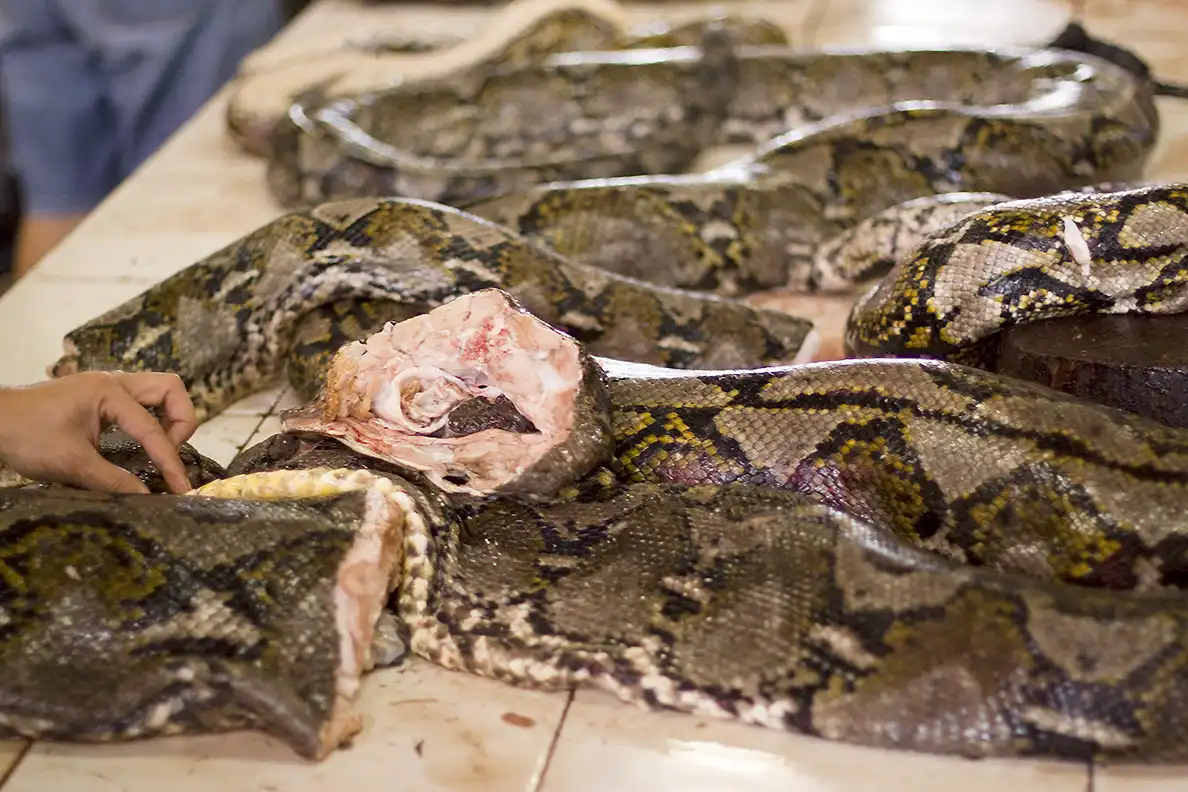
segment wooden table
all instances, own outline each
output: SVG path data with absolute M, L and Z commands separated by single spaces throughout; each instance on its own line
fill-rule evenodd
M 610 790 L 638 781 L 650 789 L 848 790 L 1076 791 L 1185 789 L 1188 768 L 1149 771 L 1024 762 L 970 762 L 867 750 L 683 716 L 640 713 L 600 694 L 539 695 L 415 662 L 368 678 L 360 700 L 368 726 L 356 745 L 319 765 L 302 764 L 284 747 L 256 734 L 174 739 L 106 746 L 0 744 L 2 792 L 89 791 L 137 792 L 167 788 L 177 792 L 328 789 L 340 783 L 353 790 Z M 262 164 L 238 151 L 225 137 L 222 122 L 225 97 L 220 94 L 29 276 L 0 298 L 0 338 L 5 339 L 0 385 L 36 381 L 59 355 L 64 332 L 280 214 L 264 187 Z M 1188 6 L 1174 1 L 1091 0 L 1082 9 L 1058 0 L 817 0 L 720 4 L 778 18 L 802 45 L 1031 43 L 1049 39 L 1074 12 L 1097 34 L 1138 48 L 1164 79 L 1188 82 L 1188 57 L 1182 49 L 1182 31 L 1188 29 Z M 258 57 L 277 57 L 380 31 L 473 33 L 480 30 L 489 9 L 400 4 L 372 8 L 340 0 L 319 0 Z M 201 428 L 193 441 L 205 453 L 225 463 L 238 449 L 277 430 L 273 412 L 286 395 L 275 390 L 248 398 Z M 1149 174 L 1158 179 L 1188 178 L 1188 103 L 1163 102 L 1165 130 Z M 635 5 L 631 11 L 638 20 L 706 13 L 713 5 Z M 837 322 L 836 307 L 823 303 L 805 307 L 827 323 Z

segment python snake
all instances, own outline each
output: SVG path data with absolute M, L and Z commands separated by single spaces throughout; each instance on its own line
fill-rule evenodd
M 628 23 L 626 10 L 611 0 L 511 0 L 493 13 L 473 37 L 435 36 L 429 40 L 411 38 L 400 30 L 380 33 L 361 41 L 353 41 L 319 52 L 306 51 L 286 57 L 269 57 L 267 50 L 253 54 L 241 65 L 226 106 L 225 121 L 230 137 L 246 151 L 259 156 L 269 156 L 269 138 L 291 113 L 292 105 L 325 104 L 331 100 L 390 89 L 395 84 L 421 83 L 470 71 L 536 63 L 559 51 L 641 49 L 698 44 L 708 24 L 728 29 L 732 42 L 758 44 L 788 44 L 786 33 L 769 19 L 731 16 L 671 23 L 659 22 L 638 26 Z
M 811 57 L 710 43 L 637 55 L 564 54 L 335 110 L 384 123 L 404 104 L 426 109 L 425 122 L 388 130 L 434 155 L 373 164 L 343 137 L 307 135 L 329 168 L 301 168 L 299 200 L 370 186 L 465 204 L 472 212 L 413 198 L 352 197 L 290 212 L 70 333 L 55 375 L 86 369 L 165 369 L 182 375 L 204 420 L 283 373 L 311 403 L 285 420 L 305 433 L 274 436 L 187 497 L 107 498 L 92 527 L 95 542 L 142 536 L 150 512 L 190 542 L 188 509 L 209 509 L 212 536 L 235 514 L 257 517 L 266 530 L 330 531 L 333 552 L 313 569 L 255 570 L 279 562 L 246 531 L 230 537 L 226 576 L 265 587 L 296 574 L 319 596 L 317 619 L 284 622 L 283 603 L 248 615 L 221 648 L 192 643 L 165 709 L 143 707 L 152 684 L 56 716 L 48 685 L 97 661 L 68 642 L 86 628 L 12 636 L 7 646 L 33 675 L 60 670 L 10 694 L 0 719 L 19 734 L 89 739 L 255 725 L 278 732 L 306 756 L 322 756 L 354 728 L 328 705 L 345 661 L 350 684 L 368 663 L 357 657 L 376 624 L 346 630 L 332 595 L 353 537 L 379 534 L 402 551 L 377 560 L 365 603 L 390 585 L 402 643 L 435 663 L 543 689 L 590 683 L 645 706 L 676 708 L 867 745 L 944 753 L 1179 761 L 1188 754 L 1184 529 L 1188 434 L 956 362 L 993 368 L 995 336 L 1010 325 L 1081 311 L 1182 311 L 1188 186 L 1171 184 L 1101 192 L 1086 185 L 1139 179 L 1158 130 L 1149 81 L 1095 57 L 1063 51 L 879 53 Z M 330 396 L 360 405 L 352 418 L 394 444 L 353 380 L 327 387 L 344 342 L 397 332 L 496 294 L 535 319 L 580 361 L 581 380 L 606 396 L 569 404 L 602 420 L 569 423 L 606 440 L 537 459 L 492 490 L 471 492 L 433 470 L 392 463 L 331 440 Z M 891 268 L 855 307 L 847 342 L 863 354 L 947 358 L 810 364 L 809 323 L 730 298 L 774 285 L 843 289 Z M 702 146 L 734 136 L 755 141 L 807 121 L 728 170 L 541 186 L 538 180 L 685 167 Z M 518 443 L 552 430 L 523 411 L 419 440 L 442 454 L 500 431 Z M 134 611 L 181 590 L 177 571 L 203 567 L 185 552 L 140 556 L 152 583 L 118 601 Z M 5 582 L 46 614 L 78 594 L 69 571 L 36 576 L 15 565 Z M 21 490 L 53 549 L 72 545 L 65 495 Z M 556 123 L 536 126 L 550 154 L 540 158 L 521 114 L 490 115 L 498 100 L 524 98 L 523 108 L 563 106 Z M 291 648 L 330 634 L 353 641 L 319 649 L 317 670 L 291 666 Z M 434 124 L 432 110 L 452 104 L 482 122 L 463 135 Z M 226 685 L 226 676 L 305 672 L 317 683 Z M 98 556 L 88 598 L 110 603 L 106 573 L 127 561 Z M 478 309 L 435 342 L 482 337 L 488 316 Z M 0 548 L 29 552 L 8 509 L 0 511 Z M 253 631 L 276 626 L 262 660 L 242 651 Z M 185 642 L 210 624 L 165 620 L 167 634 Z M 516 409 L 541 395 L 503 382 Z M 329 499 L 350 499 L 332 518 L 308 515 Z

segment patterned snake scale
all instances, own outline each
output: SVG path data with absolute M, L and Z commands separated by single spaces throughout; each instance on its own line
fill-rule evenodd
M 633 26 L 626 21 L 626 10 L 611 0 L 513 0 L 498 8 L 474 38 L 437 35 L 428 40 L 413 38 L 396 31 L 318 52 L 306 52 L 277 59 L 254 54 L 240 70 L 227 105 L 226 124 L 231 137 L 248 152 L 267 157 L 270 137 L 288 119 L 296 103 L 298 115 L 335 99 L 388 90 L 394 82 L 423 81 L 474 70 L 533 64 L 562 51 L 636 50 L 697 45 L 710 23 L 737 44 L 786 45 L 789 39 L 781 27 L 768 19 L 733 16 Z
M 326 367 L 341 345 L 495 288 L 596 358 L 611 449 L 591 470 L 562 469 L 574 483 L 536 497 L 459 495 L 325 438 L 281 433 L 247 452 L 188 496 L 91 497 L 39 487 L 6 490 L 0 505 L 0 606 L 9 680 L 0 686 L 0 720 L 13 734 L 98 740 L 252 727 L 274 731 L 305 756 L 323 756 L 359 727 L 342 712 L 362 672 L 399 652 L 376 653 L 384 618 L 372 613 L 389 588 L 398 642 L 422 658 L 514 684 L 553 689 L 588 683 L 644 706 L 674 708 L 865 745 L 975 756 L 1108 757 L 1150 762 L 1188 759 L 1188 540 L 1188 434 L 992 373 L 995 335 L 1014 324 L 1078 312 L 1179 312 L 1184 301 L 1188 185 L 1086 188 L 1139 179 L 1158 130 L 1151 80 L 1094 55 L 1056 49 L 808 54 L 733 43 L 710 28 L 700 47 L 554 54 L 320 106 L 318 124 L 275 129 L 273 186 L 301 206 L 71 332 L 53 374 L 96 369 L 177 371 L 205 420 L 284 375 L 307 398 L 323 397 Z M 770 286 L 847 289 L 879 275 L 851 316 L 847 344 L 864 356 L 933 358 L 812 363 L 810 323 L 734 299 Z M 356 627 L 344 626 L 343 571 L 369 551 L 377 574 Z M 681 174 L 700 150 L 727 141 L 756 147 L 728 169 Z M 71 695 L 96 668 L 110 685 Z
M 0 490 L 4 610 L 2 653 L 6 673 L 0 688 L 3 727 L 11 734 L 90 741 L 209 731 L 213 728 L 261 728 L 277 734 L 303 755 L 316 758 L 342 738 L 323 734 L 322 725 L 334 723 L 339 634 L 333 590 L 337 573 L 364 528 L 364 497 L 361 492 L 278 504 L 169 495 L 130 498 L 16 488 Z

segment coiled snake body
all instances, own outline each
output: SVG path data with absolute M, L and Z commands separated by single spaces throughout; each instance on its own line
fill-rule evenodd
M 394 606 L 409 648 L 436 663 L 548 689 L 590 682 L 637 703 L 697 711 L 864 744 L 950 753 L 1183 760 L 1188 753 L 1188 640 L 1183 515 L 1188 504 L 1188 434 L 954 362 L 993 368 L 995 334 L 1018 323 L 1083 311 L 1160 313 L 1184 309 L 1188 186 L 1082 189 L 1102 181 L 1139 179 L 1158 129 L 1149 82 L 1106 61 L 1065 51 L 896 53 L 811 56 L 725 45 L 709 36 L 703 47 L 620 55 L 571 53 L 321 108 L 316 124 L 276 130 L 273 185 L 295 202 L 354 196 L 289 213 L 71 332 L 55 373 L 110 368 L 178 371 L 205 418 L 282 374 L 310 400 L 319 395 L 329 359 L 343 343 L 494 287 L 596 356 L 604 375 L 608 451 L 591 470 L 561 469 L 574 483 L 530 498 L 452 493 L 329 441 L 281 435 L 232 464 L 234 475 L 197 493 L 239 496 L 222 508 L 251 511 L 251 491 L 294 500 L 339 491 L 325 469 L 363 469 L 347 490 L 381 492 L 404 513 Z M 205 626 L 166 618 L 170 652 L 217 662 L 219 674 L 186 672 L 227 707 L 183 695 L 163 714 L 143 702 L 62 724 L 6 718 L 22 734 L 91 737 L 264 724 L 312 756 L 325 749 L 328 687 L 256 687 L 241 670 L 302 668 L 243 628 L 217 646 L 191 640 Z M 837 289 L 885 272 L 851 316 L 848 345 L 864 355 L 947 358 L 804 365 L 809 323 L 727 298 L 778 285 Z M 759 141 L 803 123 L 732 166 L 704 174 L 637 175 L 684 168 L 704 145 L 724 140 Z M 125 600 L 142 609 L 179 587 L 185 549 L 148 556 L 155 584 Z M 277 621 L 276 611 L 246 607 L 265 570 L 231 586 L 251 626 Z M 245 539 L 241 559 L 200 577 L 217 592 L 239 567 L 272 563 Z M 54 651 L 17 635 L 8 647 L 33 668 L 53 663 Z M 114 499 L 94 530 L 99 538 L 137 530 Z M 54 602 L 60 577 L 17 577 L 34 601 Z M 333 629 L 327 615 L 274 639 L 307 645 L 304 629 Z M 542 180 L 618 175 L 628 180 L 539 185 Z M 13 521 L 5 517 L 0 548 L 18 545 Z M 323 516 L 304 514 L 303 529 L 332 531 Z M 632 372 L 610 358 L 667 367 Z M 32 684 L 13 696 L 26 704 L 43 694 Z M 44 523 L 68 508 L 48 499 Z M 161 500 L 164 520 L 183 506 Z M 358 197 L 379 190 L 411 198 Z

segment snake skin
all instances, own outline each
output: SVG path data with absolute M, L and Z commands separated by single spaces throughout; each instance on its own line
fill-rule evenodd
M 447 494 L 319 438 L 283 435 L 249 451 L 192 497 L 113 501 L 97 540 L 146 524 L 132 502 L 164 532 L 207 495 L 232 499 L 212 508 L 212 537 L 224 508 L 259 518 L 264 536 L 282 524 L 273 507 L 301 511 L 364 491 L 400 492 L 402 554 L 393 604 L 402 646 L 434 663 L 547 690 L 587 683 L 642 705 L 715 715 L 857 744 L 975 756 L 1111 757 L 1153 762 L 1188 759 L 1183 530 L 1188 434 L 954 362 L 993 367 L 995 336 L 1005 327 L 1075 311 L 1182 311 L 1185 185 L 1068 192 L 1103 182 L 1139 180 L 1158 131 L 1150 80 L 1093 56 L 1053 50 L 802 55 L 737 45 L 709 30 L 701 47 L 605 54 L 573 53 L 327 107 L 317 123 L 387 124 L 415 102 L 425 121 L 386 129 L 417 162 L 396 167 L 338 136 L 297 136 L 299 183 L 276 184 L 300 202 L 371 188 L 466 204 L 467 211 L 415 198 L 355 197 L 289 213 L 71 332 L 54 375 L 89 369 L 168 370 L 182 375 L 204 420 L 283 374 L 311 398 L 338 346 L 481 289 L 498 288 L 592 353 L 605 374 L 615 451 L 592 471 L 560 470 L 576 482 L 535 501 Z M 847 341 L 860 354 L 946 358 L 781 366 L 812 358 L 808 323 L 730 298 L 774 285 L 847 289 L 890 266 L 890 273 L 856 305 Z M 306 756 L 320 756 L 341 739 L 325 735 L 327 674 L 339 655 L 326 643 L 306 671 L 324 703 L 312 708 L 300 682 L 246 688 L 245 697 L 288 696 L 307 708 L 253 721 L 203 711 L 188 698 L 157 729 L 270 727 Z M 88 699 L 72 727 L 53 722 L 20 733 L 105 740 L 136 736 L 149 686 L 130 683 L 128 699 Z M 73 677 L 93 656 L 71 654 L 86 620 L 7 646 L 35 674 L 59 652 Z M 710 143 L 757 144 L 755 154 L 712 174 L 674 176 Z M 338 632 L 323 618 L 277 627 L 276 649 Z M 52 613 L 74 589 L 60 575 L 38 580 L 33 603 Z M 15 714 L 58 705 L 55 692 L 30 684 L 5 705 Z M 51 493 L 26 490 L 35 520 L 56 523 L 68 508 Z M 145 562 L 166 597 L 187 554 Z M 227 539 L 234 572 L 260 537 L 242 530 Z M 327 591 L 333 554 L 302 572 L 311 590 Z M 341 549 L 362 519 L 347 509 L 333 520 Z M 541 181 L 627 174 L 629 180 L 542 185 Z M 132 650 L 122 644 L 104 658 L 113 667 Z M 119 562 L 97 559 L 97 582 Z M 511 106 L 500 128 L 489 107 Z M 23 546 L 0 531 L 0 551 Z M 173 623 L 179 641 L 200 628 Z
M 1004 192 L 1019 197 L 1045 194 L 1070 185 L 1136 178 L 1158 131 L 1147 84 L 1127 70 L 1094 56 L 1067 51 L 1018 49 L 804 53 L 780 47 L 733 45 L 728 34 L 710 30 L 702 46 L 631 52 L 561 53 L 541 63 L 495 72 L 481 79 L 419 82 L 352 99 L 340 98 L 314 110 L 299 105 L 277 131 L 271 146 L 269 185 L 282 205 L 297 206 L 362 195 L 400 195 L 450 203 L 471 202 L 550 182 L 682 172 L 710 147 L 735 144 L 753 146 L 754 152 L 722 168 L 764 194 L 784 183 L 786 191 L 838 202 L 843 221 L 849 208 L 877 211 L 892 201 L 955 190 Z M 876 191 L 878 206 L 863 206 L 864 174 L 877 171 L 892 183 Z M 697 174 L 694 182 L 713 181 L 710 174 Z M 824 174 L 837 173 L 835 185 Z
M 1182 513 L 1188 494 L 1188 433 L 980 371 L 938 362 L 854 361 L 740 373 L 646 372 L 605 361 L 615 442 L 614 459 L 546 503 L 459 498 L 428 522 L 433 534 L 408 555 L 398 606 L 406 643 L 414 653 L 448 667 L 543 690 L 593 686 L 645 707 L 670 708 L 866 745 L 972 756 L 1030 756 L 1181 761 L 1185 758 L 1184 678 L 1188 573 Z M 385 468 L 331 440 L 280 434 L 249 450 L 235 463 L 240 473 L 319 466 Z
M 639 26 L 628 25 L 626 10 L 610 0 L 514 0 L 499 9 L 475 38 L 437 35 L 429 42 L 398 34 L 386 34 L 319 52 L 307 52 L 258 64 L 259 55 L 249 58 L 233 83 L 225 114 L 227 132 L 247 152 L 267 158 L 271 154 L 270 139 L 295 111 L 299 115 L 337 100 L 390 89 L 393 84 L 423 83 L 459 75 L 541 62 L 553 53 L 565 51 L 629 50 L 696 45 L 710 29 L 721 30 L 738 44 L 789 44 L 785 31 L 769 20 L 729 15 Z
M 955 564 L 901 543 L 881 528 L 793 493 L 748 486 L 639 484 L 543 507 L 505 503 L 477 507 L 435 562 L 443 575 L 429 606 L 430 617 L 412 621 L 411 649 L 443 665 L 523 685 L 552 689 L 582 685 L 608 690 L 628 701 L 883 748 L 976 756 L 1032 756 L 1182 761 L 1185 755 L 1184 674 L 1187 614 L 1182 596 L 1152 599 L 1066 586 Z
M 269 178 L 278 198 L 289 206 L 358 195 L 393 194 L 443 201 L 505 226 L 575 262 L 673 287 L 737 298 L 772 288 L 844 292 L 882 275 L 924 239 L 972 211 L 1009 200 L 1139 179 L 1160 127 L 1151 96 L 1155 83 L 1144 63 L 1131 53 L 1091 38 L 1075 25 L 1055 40 L 1064 49 L 805 53 L 762 42 L 767 31 L 733 18 L 700 21 L 680 28 L 682 47 L 647 52 L 566 53 L 542 58 L 552 44 L 576 40 L 598 15 L 562 8 L 518 41 L 538 44 L 464 72 L 466 79 L 418 81 L 366 96 L 299 103 L 275 133 Z M 682 173 L 702 151 L 722 143 L 745 143 L 754 153 L 708 173 Z M 389 314 L 388 306 L 354 306 L 354 313 Z M 309 359 L 293 354 L 290 368 L 300 369 Z M 337 324 L 333 308 L 324 325 Z
M 165 495 L 117 496 L 62 490 L 0 489 L 0 611 L 4 616 L 0 654 L 6 671 L 0 685 L 0 731 L 3 735 L 91 742 L 254 728 L 273 733 L 307 758 L 322 757 L 362 724 L 336 720 L 336 679 L 340 658 L 334 579 L 369 517 L 363 491 L 288 503 Z
M 863 356 L 933 357 L 992 366 L 997 353 L 993 343 L 1001 330 L 1041 319 L 1087 313 L 1159 315 L 1181 313 L 1188 305 L 1184 279 L 1188 254 L 1188 195 L 1183 184 L 1177 184 L 1098 195 L 1073 195 L 998 204 L 985 211 L 971 213 L 898 261 L 883 281 L 855 304 L 846 333 L 848 352 Z
M 164 370 L 178 373 L 191 391 L 200 419 L 206 419 L 280 375 L 284 358 L 294 343 L 293 328 L 312 309 L 358 299 L 397 300 L 406 311 L 423 312 L 461 293 L 494 286 L 507 289 L 539 316 L 579 337 L 595 355 L 623 355 L 644 362 L 683 368 L 751 367 L 793 361 L 812 325 L 802 319 L 696 293 L 671 290 L 575 264 L 500 227 L 447 207 L 418 201 L 358 199 L 285 215 L 69 333 L 66 343 L 72 350 L 53 367 L 54 376 L 80 370 Z

